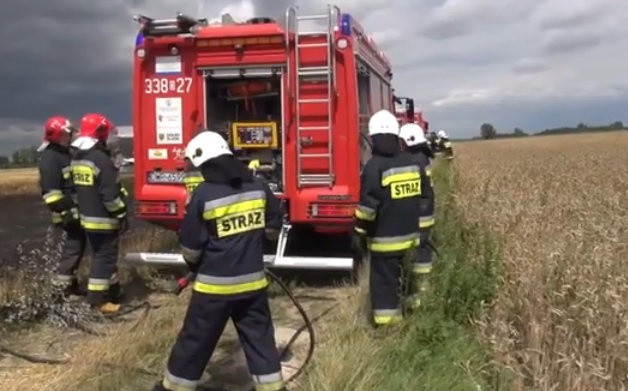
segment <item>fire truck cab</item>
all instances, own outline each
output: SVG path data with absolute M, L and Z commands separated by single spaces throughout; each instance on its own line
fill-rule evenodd
M 394 104 L 402 106 L 395 109 L 395 113 L 400 125 L 408 123 L 415 123 L 421 126 L 427 136 L 428 132 L 429 124 L 425 119 L 422 111 L 416 111 L 413 98 L 393 96 L 393 100 Z
M 134 17 L 141 25 L 134 50 L 133 103 L 134 154 L 136 214 L 138 218 L 176 231 L 182 221 L 187 196 L 183 181 L 185 165 L 183 152 L 187 142 L 201 129 L 217 130 L 227 139 L 235 154 L 259 176 L 263 177 L 285 206 L 287 214 L 278 242 L 272 245 L 264 261 L 271 267 L 351 270 L 355 261 L 348 250 L 354 210 L 359 200 L 361 167 L 371 155 L 367 127 L 369 116 L 380 108 L 394 111 L 391 84 L 392 74 L 390 62 L 364 30 L 351 16 L 330 5 L 321 15 L 300 15 L 294 7 L 287 8 L 282 23 L 266 17 L 254 18 L 241 23 L 224 14 L 221 21 L 210 22 L 179 14 L 174 19 L 157 20 L 144 16 Z M 129 261 L 152 264 L 183 265 L 179 254 L 133 253 L 126 256 Z

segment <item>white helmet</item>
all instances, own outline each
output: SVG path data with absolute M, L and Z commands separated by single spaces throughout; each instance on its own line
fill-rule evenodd
M 376 112 L 370 117 L 368 125 L 369 135 L 372 136 L 378 134 L 392 134 L 398 136 L 399 134 L 399 123 L 396 117 L 389 111 L 384 109 Z
M 400 132 L 399 137 L 403 139 L 408 147 L 415 146 L 419 144 L 427 142 L 424 132 L 421 126 L 415 123 L 409 123 L 404 125 L 400 128 Z
M 218 133 L 211 131 L 202 131 L 192 138 L 185 149 L 185 157 L 189 159 L 193 165 L 197 168 L 209 160 L 224 155 L 233 155 L 226 140 Z
M 437 134 L 439 136 L 437 137 L 444 138 L 448 138 L 448 136 L 444 129 L 443 131 L 442 129 L 440 130 L 439 130 Z

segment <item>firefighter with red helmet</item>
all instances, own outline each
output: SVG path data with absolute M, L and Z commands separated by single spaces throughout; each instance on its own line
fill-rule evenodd
M 120 294 L 120 287 L 117 278 L 117 262 L 120 232 L 127 228 L 127 212 L 126 197 L 119 182 L 117 170 L 111 158 L 111 154 L 107 146 L 107 141 L 115 128 L 112 122 L 103 115 L 98 113 L 85 114 L 81 120 L 79 137 L 72 144 L 77 150 L 71 165 L 72 178 L 78 197 L 78 207 L 82 226 L 86 232 L 93 254 L 87 292 L 87 302 L 103 313 L 117 313 L 121 307 L 118 301 Z
M 267 290 L 269 283 L 266 277 L 263 262 L 263 239 L 274 237 L 281 227 L 283 214 L 280 203 L 265 183 L 254 178 L 249 169 L 233 155 L 225 139 L 217 132 L 205 131 L 196 135 L 186 147 L 186 158 L 201 171 L 205 181 L 194 190 L 178 235 L 184 259 L 195 276 L 192 295 L 183 326 L 171 351 L 164 378 L 153 390 L 195 390 L 229 318 L 233 320 L 251 373 L 257 389 L 272 391 L 284 390 L 279 353 L 276 346 Z
M 418 308 L 420 304 L 420 292 L 427 290 L 427 277 L 432 270 L 432 252 L 430 246 L 430 237 L 431 231 L 435 223 L 434 216 L 434 193 L 431 174 L 431 160 L 434 156 L 429 146 L 423 130 L 418 124 L 411 123 L 401 127 L 400 132 L 400 137 L 405 145 L 405 150 L 410 153 L 414 161 L 419 167 L 421 175 L 421 193 L 419 223 L 418 221 L 420 240 L 417 250 L 417 255 L 414 260 L 411 271 L 412 279 L 410 286 L 414 289 L 409 298 L 409 304 L 410 308 Z
M 76 130 L 67 117 L 55 116 L 48 119 L 44 126 L 44 140 L 38 149 L 41 154 L 38 165 L 42 198 L 51 212 L 52 224 L 65 232 L 65 240 L 61 260 L 53 283 L 62 289 L 65 294 L 79 294 L 76 272 L 84 253 L 86 242 L 85 234 L 80 224 L 75 191 L 72 184 L 70 169 L 72 156 L 70 146 L 72 136 Z
M 366 162 L 361 174 L 360 200 L 355 212 L 355 226 L 354 245 L 360 254 L 364 254 L 367 249 L 370 253 L 370 294 L 374 322 L 376 326 L 398 323 L 402 318 L 400 282 L 404 258 L 416 247 L 418 239 L 419 200 L 421 192 L 419 168 L 409 154 L 401 151 L 399 140 L 399 125 L 395 116 L 387 110 L 379 110 L 369 120 L 368 128 L 372 143 L 372 157 Z

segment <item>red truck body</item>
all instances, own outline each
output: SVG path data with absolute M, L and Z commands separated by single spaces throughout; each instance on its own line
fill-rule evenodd
M 392 100 L 396 103 L 399 103 L 403 105 L 403 109 L 397 109 L 395 112 L 397 118 L 400 124 L 401 125 L 409 123 L 415 123 L 421 126 L 425 134 L 429 134 L 429 124 L 425 118 L 423 112 L 415 109 L 414 103 L 414 99 L 405 97 L 398 97 L 394 96 Z
M 274 192 L 285 201 L 287 224 L 307 227 L 318 233 L 347 235 L 351 230 L 353 212 L 359 199 L 359 179 L 361 167 L 370 156 L 367 124 L 371 113 L 381 109 L 394 110 L 391 84 L 392 74 L 390 62 L 354 19 L 331 5 L 326 13 L 319 15 L 298 15 L 293 7 L 287 9 L 284 24 L 265 18 L 255 18 L 245 23 L 234 23 L 227 15 L 221 24 L 214 25 L 179 14 L 174 20 L 155 20 L 142 16 L 135 17 L 142 25 L 134 51 L 133 96 L 134 155 L 136 214 L 138 218 L 176 231 L 182 220 L 187 193 L 182 182 L 185 164 L 183 154 L 186 143 L 202 128 L 223 132 L 239 158 L 247 163 L 258 159 L 266 169 L 265 174 Z M 300 26 L 307 21 L 322 22 L 316 31 L 304 32 Z

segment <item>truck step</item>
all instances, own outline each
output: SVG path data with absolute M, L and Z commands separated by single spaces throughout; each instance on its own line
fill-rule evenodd
M 297 20 L 299 21 L 316 20 L 324 20 L 329 18 L 330 17 L 326 14 L 314 14 L 310 15 L 305 15 L 297 16 Z
M 328 185 L 333 184 L 335 178 L 333 174 L 300 174 L 299 177 L 299 183 L 302 185 Z
M 353 267 L 353 259 L 349 257 L 313 257 L 291 256 L 264 255 L 264 262 L 267 267 L 271 268 L 294 269 L 335 270 L 351 270 Z M 181 254 L 173 253 L 129 253 L 124 257 L 124 261 L 131 264 L 149 266 L 155 266 L 186 267 L 186 264 Z
M 327 43 L 326 42 L 322 43 L 299 43 L 298 48 L 313 48 L 323 47 L 327 47 L 331 46 Z
M 298 154 L 299 158 L 326 158 L 330 157 L 331 154 L 329 153 L 308 153 L 310 154 L 302 153 Z
M 329 101 L 329 99 L 325 98 L 322 98 L 318 99 L 300 99 L 299 98 L 298 103 L 302 104 L 321 103 L 328 103 Z
M 302 77 L 326 76 L 330 76 L 331 74 L 331 69 L 328 67 L 301 67 L 297 70 L 297 74 Z
M 328 126 L 301 126 L 297 129 L 300 131 L 323 131 L 323 130 L 327 131 L 331 128 Z

